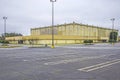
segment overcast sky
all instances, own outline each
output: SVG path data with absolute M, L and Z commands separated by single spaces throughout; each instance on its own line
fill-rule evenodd
M 120 30 L 120 0 L 57 0 L 57 1 L 55 4 L 55 24 L 59 24 L 70 23 L 74 21 L 78 23 L 80 23 L 92 25 L 103 27 L 111 28 L 112 26 L 111 18 L 115 18 L 115 28 Z M 7 16 L 8 17 L 7 22 L 7 32 L 14 32 L 21 33 L 25 35 L 30 35 L 30 28 L 38 27 L 42 27 L 51 25 L 51 5 L 50 0 L 0 0 L 0 34 L 2 34 L 4 30 L 3 26 L 3 16 Z

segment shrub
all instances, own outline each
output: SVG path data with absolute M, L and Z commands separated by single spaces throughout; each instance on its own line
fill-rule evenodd
M 89 44 L 93 43 L 93 40 L 84 40 L 84 43 L 91 43 Z
M 118 32 L 111 32 L 109 38 L 109 42 L 117 42 L 117 40 Z
M 9 42 L 10 41 L 5 41 L 3 42 L 8 44 Z
M 0 40 L 0 43 L 4 43 L 8 44 L 10 42 L 5 40 Z
M 118 42 L 116 40 L 110 39 L 109 41 L 110 43 L 114 42 Z

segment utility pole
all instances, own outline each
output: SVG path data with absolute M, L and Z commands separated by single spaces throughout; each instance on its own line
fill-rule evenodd
M 110 19 L 112 22 L 112 43 L 114 46 L 114 33 L 113 35 L 114 29 L 114 24 L 115 18 Z
M 4 41 L 6 37 L 6 23 L 7 17 L 5 16 L 3 17 L 4 23 Z
M 54 48 L 54 2 L 56 2 L 56 0 L 50 0 L 51 3 L 52 1 L 52 44 L 51 48 Z

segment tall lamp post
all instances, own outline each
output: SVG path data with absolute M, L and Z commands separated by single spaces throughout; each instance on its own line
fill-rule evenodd
M 4 23 L 4 41 L 6 37 L 6 23 L 7 17 L 5 16 L 3 17 Z
M 114 33 L 113 35 L 114 29 L 114 24 L 115 18 L 110 19 L 112 22 L 112 43 L 114 46 Z
M 56 0 L 50 0 L 51 3 L 52 1 L 52 44 L 51 48 L 54 48 L 54 2 L 56 2 Z

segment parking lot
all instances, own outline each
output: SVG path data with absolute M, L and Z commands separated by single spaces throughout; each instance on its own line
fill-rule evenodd
M 120 80 L 120 43 L 116 43 L 114 46 L 110 44 L 105 44 L 85 45 L 77 45 L 79 44 L 74 45 L 56 46 L 56 48 L 55 49 L 47 48 L 28 48 L 27 46 L 18 48 L 13 48 L 5 49 L 1 48 L 0 51 L 0 80 Z

